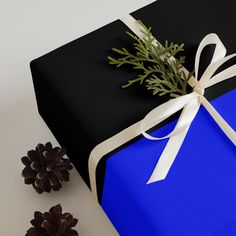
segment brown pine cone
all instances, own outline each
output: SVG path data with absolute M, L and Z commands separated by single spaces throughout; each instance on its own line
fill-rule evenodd
M 62 208 L 60 204 L 59 204 L 51 208 L 50 208 L 49 212 L 42 213 L 38 211 L 37 210 L 34 214 L 34 219 L 31 220 L 32 227 L 27 231 L 25 236 L 78 236 L 78 232 L 72 229 L 77 223 L 79 221 L 73 217 L 70 213 L 63 213 L 62 215 Z
M 57 147 L 53 148 L 51 143 L 49 142 L 44 145 L 42 144 L 38 144 L 35 150 L 28 151 L 28 155 L 21 158 L 22 162 L 25 166 L 22 172 L 22 175 L 25 179 L 25 184 L 32 184 L 35 190 L 40 194 L 44 192 L 50 192 L 52 188 L 52 190 L 58 191 L 62 186 L 61 182 L 65 181 L 69 181 L 69 171 L 73 168 L 71 163 L 69 159 L 63 158 L 66 152 L 64 148 Z

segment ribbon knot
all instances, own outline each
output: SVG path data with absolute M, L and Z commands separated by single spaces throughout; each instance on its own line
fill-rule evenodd
M 204 96 L 205 91 L 204 87 L 203 89 L 198 83 L 193 89 L 193 91 L 200 95 L 200 96 Z

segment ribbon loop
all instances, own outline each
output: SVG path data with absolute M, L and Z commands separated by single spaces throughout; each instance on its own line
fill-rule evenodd
M 206 46 L 214 44 L 216 45 L 215 49 L 210 65 L 213 63 L 214 63 L 220 59 L 225 57 L 226 53 L 226 49 L 221 41 L 217 35 L 213 33 L 212 33 L 205 36 L 199 45 L 196 55 L 195 60 L 195 74 L 196 80 L 198 77 L 199 67 L 200 61 L 200 57 L 203 50 Z M 205 78 L 207 78 L 206 76 Z
M 189 102 L 198 97 L 199 96 L 195 93 L 191 93 L 191 94 L 186 95 L 170 100 L 167 102 L 155 108 L 150 112 L 148 113 L 141 123 L 141 131 L 144 137 L 145 137 L 151 140 L 160 140 L 164 139 L 169 138 L 183 131 L 189 124 L 189 120 L 187 119 L 183 122 L 178 122 L 175 127 L 174 130 L 167 135 L 163 137 L 156 137 L 152 136 L 146 132 L 149 126 L 153 127 L 177 112 L 178 111 L 185 107 Z M 185 116 L 181 115 L 179 120 L 183 120 Z

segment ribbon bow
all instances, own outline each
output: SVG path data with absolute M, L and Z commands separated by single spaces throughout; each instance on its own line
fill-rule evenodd
M 236 145 L 236 133 L 220 115 L 204 96 L 205 89 L 218 83 L 236 76 L 236 65 L 231 66 L 228 68 L 215 75 L 214 75 L 219 67 L 232 58 L 236 56 L 236 53 L 228 56 L 226 56 L 226 49 L 217 35 L 212 33 L 207 35 L 201 42 L 196 53 L 195 64 L 195 76 L 190 79 L 189 83 L 193 88 L 193 92 L 171 100 L 159 106 L 148 113 L 141 123 L 141 132 L 147 139 L 154 140 L 160 140 L 169 138 L 168 142 L 158 161 L 150 178 L 147 183 L 148 184 L 165 179 L 180 149 L 191 124 L 195 117 L 201 105 L 203 105 L 228 138 Z M 164 137 L 154 137 L 145 132 L 150 128 L 151 123 L 152 127 L 158 124 L 172 115 L 182 109 L 183 109 L 174 130 Z M 211 62 L 199 80 L 198 79 L 199 64 L 202 51 L 206 46 L 214 43 L 216 46 Z
M 236 64 L 215 75 L 215 73 L 219 67 L 232 58 L 236 56 L 236 54 L 226 56 L 226 49 L 220 39 L 216 34 L 208 34 L 201 42 L 198 48 L 195 61 L 195 78 L 192 76 L 188 83 L 193 87 L 193 92 L 171 100 L 157 107 L 147 114 L 144 119 L 123 130 L 94 147 L 90 154 L 88 164 L 91 189 L 96 199 L 97 199 L 96 172 L 97 165 L 104 156 L 124 144 L 141 134 L 143 134 L 147 139 L 154 140 L 169 139 L 167 144 L 158 162 L 155 167 L 153 172 L 147 184 L 165 179 L 166 176 L 179 151 L 192 122 L 196 115 L 201 105 L 203 105 L 229 139 L 236 145 L 236 133 L 207 100 L 204 96 L 205 89 L 218 83 L 236 76 Z M 164 137 L 154 137 L 145 132 L 146 131 L 163 121 L 181 109 L 183 109 L 178 121 L 173 131 Z M 202 51 L 206 46 L 214 43 L 216 46 L 211 62 L 199 80 L 198 79 L 198 74 L 200 58 Z M 142 28 L 135 18 L 129 15 L 119 19 L 142 40 L 146 37 Z M 154 40 L 153 43 L 158 44 L 158 40 Z M 185 68 L 183 70 L 187 72 Z

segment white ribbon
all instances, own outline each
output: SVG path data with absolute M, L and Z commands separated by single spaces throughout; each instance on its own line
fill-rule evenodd
M 168 142 L 157 163 L 147 183 L 148 184 L 165 179 L 180 149 L 191 124 L 202 104 L 222 130 L 229 139 L 236 145 L 236 133 L 207 100 L 204 96 L 205 89 L 226 80 L 236 76 L 236 65 L 231 66 L 228 68 L 215 75 L 214 75 L 218 68 L 232 58 L 236 56 L 236 54 L 226 56 L 226 50 L 223 44 L 217 35 L 212 33 L 207 35 L 201 42 L 196 53 L 195 64 L 195 76 L 190 79 L 189 83 L 193 88 L 193 92 L 189 94 L 173 99 L 157 107 L 148 113 L 145 118 L 96 146 L 92 151 L 89 158 L 89 172 L 91 189 L 97 199 L 96 176 L 96 167 L 103 156 L 142 133 L 145 138 L 152 140 L 160 140 L 169 138 Z M 183 109 L 174 130 L 164 137 L 155 137 L 150 135 L 146 131 L 163 121 L 181 109 Z M 212 44 L 216 46 L 211 62 L 199 80 L 198 77 L 200 57 L 203 50 L 207 45 L 212 45 Z M 141 28 L 140 30 L 140 24 L 131 16 L 129 15 L 121 19 L 140 39 L 144 39 L 144 35 Z M 152 42 L 156 44 L 160 42 L 156 41 Z M 184 68 L 184 72 L 188 71 Z
M 159 140 L 169 138 L 169 140 L 157 163 L 151 176 L 147 183 L 151 183 L 165 179 L 165 178 L 181 147 L 189 128 L 199 109 L 200 105 L 203 105 L 228 138 L 236 145 L 236 133 L 214 108 L 204 96 L 205 89 L 218 83 L 236 76 L 236 65 L 230 66 L 230 67 L 215 75 L 214 74 L 220 66 L 232 58 L 236 56 L 236 53 L 226 57 L 225 58 L 226 50 L 219 37 L 215 34 L 208 34 L 201 42 L 198 48 L 195 61 L 195 78 L 197 79 L 192 80 L 191 85 L 193 88 L 193 92 L 187 95 L 182 96 L 169 101 L 159 106 L 148 113 L 142 122 L 141 125 L 142 134 L 148 139 L 153 140 Z M 181 115 L 173 131 L 164 137 L 154 137 L 146 133 L 147 127 L 151 122 L 153 126 L 158 124 L 181 109 L 183 108 Z M 216 45 L 213 57 L 211 62 L 199 80 L 197 80 L 198 76 L 199 64 L 201 54 L 203 49 L 207 46 L 212 44 Z

